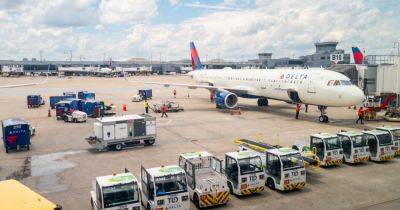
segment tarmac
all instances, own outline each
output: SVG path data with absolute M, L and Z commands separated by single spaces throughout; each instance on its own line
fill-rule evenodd
M 0 120 L 15 117 L 24 118 L 36 128 L 36 134 L 32 139 L 31 150 L 6 154 L 4 148 L 0 142 L 0 179 L 12 178 L 17 179 L 50 200 L 61 205 L 67 210 L 90 210 L 90 191 L 95 177 L 120 172 L 127 168 L 140 179 L 140 166 L 150 167 L 177 164 L 179 154 L 184 152 L 206 150 L 223 159 L 225 152 L 235 151 L 239 148 L 233 142 L 237 137 L 264 141 L 268 143 L 289 146 L 296 143 L 308 144 L 311 133 L 326 132 L 336 133 L 341 130 L 359 130 L 384 125 L 400 125 L 383 121 L 367 122 L 363 125 L 355 125 L 356 111 L 347 107 L 326 109 L 331 121 L 327 124 L 318 122 L 319 111 L 313 106 L 309 106 L 309 112 L 305 114 L 303 106 L 298 120 L 294 120 L 295 106 L 282 102 L 270 100 L 269 107 L 258 107 L 255 99 L 239 99 L 242 115 L 232 115 L 228 112 L 216 109 L 214 104 L 209 102 L 209 91 L 202 89 L 191 90 L 181 87 L 177 89 L 177 99 L 173 98 L 173 88 L 145 85 L 142 81 L 185 83 L 193 83 L 189 77 L 174 75 L 167 76 L 137 76 L 128 78 L 129 82 L 121 78 L 70 77 L 61 78 L 50 77 L 47 83 L 38 86 L 7 89 L 0 89 Z M 268 189 L 261 194 L 247 197 L 231 196 L 230 203 L 218 209 L 329 209 L 400 209 L 400 158 L 384 163 L 370 162 L 358 165 L 343 164 L 339 167 L 325 168 L 307 171 L 307 183 L 304 189 L 291 192 L 281 192 Z M 84 90 L 96 92 L 96 99 L 117 105 L 117 114 L 142 114 L 144 110 L 142 102 L 131 102 L 132 96 L 137 93 L 137 88 L 153 88 L 153 99 L 148 101 L 151 107 L 153 103 L 171 100 L 178 102 L 184 107 L 184 112 L 170 113 L 168 118 L 161 118 L 161 114 L 150 113 L 157 117 L 157 139 L 154 146 L 131 148 L 120 151 L 96 152 L 84 139 L 92 134 L 94 119 L 89 119 L 87 123 L 75 124 L 56 120 L 54 109 L 51 118 L 47 116 L 49 95 L 62 95 L 62 91 L 75 91 Z M 46 105 L 36 109 L 27 109 L 25 97 L 29 94 L 41 94 L 46 99 Z M 39 81 L 44 78 L 21 77 L 23 78 L 0 78 L 0 84 L 5 85 Z M 127 112 L 122 112 L 122 104 L 127 104 Z M 191 204 L 191 210 L 196 208 Z

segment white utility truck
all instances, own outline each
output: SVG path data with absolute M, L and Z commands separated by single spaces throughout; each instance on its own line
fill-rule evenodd
M 337 134 L 341 143 L 344 155 L 343 160 L 347 163 L 358 163 L 365 162 L 369 161 L 370 155 L 370 153 L 366 135 L 361 132 L 351 131 L 342 131 Z
M 84 112 L 77 110 L 76 110 L 71 113 L 65 113 L 63 117 L 63 119 L 66 123 L 67 122 L 82 123 L 87 121 L 87 114 Z
M 98 118 L 94 125 L 94 135 L 86 139 L 91 146 L 99 150 L 111 149 L 120 150 L 124 147 L 130 146 L 134 146 L 142 144 L 146 145 L 150 145 L 154 144 L 156 137 L 156 118 L 149 115 L 125 115 L 121 116 L 117 116 Z
M 186 172 L 188 184 L 188 189 L 191 200 L 193 201 L 197 208 L 201 208 L 215 206 L 225 204 L 229 201 L 229 190 L 226 177 L 222 173 L 222 161 L 217 158 L 204 150 L 199 152 L 190 152 L 181 154 L 179 158 L 179 166 L 185 170 Z
M 366 136 L 370 151 L 370 160 L 375 161 L 385 161 L 393 159 L 395 154 L 395 147 L 394 149 L 392 138 L 390 133 L 386 131 L 378 130 L 371 130 L 367 131 L 363 131 L 363 132 Z
M 260 193 L 264 191 L 265 187 L 265 175 L 262 168 L 262 161 L 260 156 L 258 153 L 250 151 L 238 151 L 236 152 L 230 152 L 225 154 L 225 175 L 228 181 L 228 185 L 231 194 L 240 195 L 248 195 L 256 193 Z
M 263 168 L 266 175 L 266 185 L 271 189 L 277 189 L 281 191 L 287 191 L 292 190 L 301 189 L 305 186 L 306 182 L 306 171 L 303 158 L 298 150 L 271 145 L 263 142 L 257 142 L 250 140 L 244 139 L 240 139 L 235 141 L 235 143 L 239 144 L 241 151 L 252 151 L 257 152 L 260 156 L 262 160 L 263 164 Z
M 390 133 L 391 134 L 394 146 L 396 148 L 395 153 L 395 155 L 400 156 L 400 127 L 385 126 L 376 128 L 378 130 L 386 131 Z
M 96 178 L 93 184 L 93 188 L 91 192 L 91 204 L 93 210 L 140 210 L 141 206 L 138 182 L 136 178 L 132 173 L 127 172 L 125 173 L 115 174 L 111 175 L 96 177 Z
M 340 143 L 338 136 L 336 134 L 324 133 L 319 133 L 317 134 L 312 134 L 310 137 L 310 146 L 294 145 L 292 147 L 300 150 L 302 154 L 311 151 L 315 154 L 320 163 L 321 166 L 341 165 L 343 161 L 343 150 Z
M 189 210 L 190 206 L 189 193 L 187 189 L 186 175 L 183 169 L 176 165 L 170 166 L 164 166 L 153 168 L 149 168 L 147 169 L 142 166 L 141 169 L 141 185 L 142 203 L 144 207 L 149 210 L 159 210 L 163 209 L 168 210 L 174 209 L 175 210 Z

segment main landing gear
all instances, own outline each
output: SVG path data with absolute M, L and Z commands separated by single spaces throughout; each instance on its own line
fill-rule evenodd
M 268 99 L 266 98 L 258 98 L 257 103 L 258 106 L 268 106 Z
M 329 121 L 329 119 L 327 115 L 326 116 L 326 111 L 324 111 L 328 108 L 325 106 L 318 106 L 319 111 L 320 109 L 321 115 L 319 117 L 319 122 L 324 123 L 328 123 Z

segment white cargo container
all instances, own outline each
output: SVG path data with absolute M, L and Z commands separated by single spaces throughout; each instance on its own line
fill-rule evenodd
M 154 144 L 156 136 L 156 118 L 148 115 L 125 115 L 123 116 L 117 116 L 98 118 L 94 125 L 94 135 L 86 139 L 93 147 L 99 150 L 110 149 L 120 150 L 124 147 L 138 145 L 143 143 L 146 145 L 150 145 Z

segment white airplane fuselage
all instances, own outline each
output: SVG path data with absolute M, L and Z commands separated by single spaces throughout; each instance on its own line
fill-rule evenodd
M 246 95 L 242 95 L 238 94 L 239 97 L 248 97 L 272 99 L 290 102 L 300 103 L 330 107 L 343 107 L 357 105 L 361 103 L 365 97 L 361 89 L 350 83 L 350 79 L 344 75 L 333 71 L 321 69 L 217 69 L 213 70 L 201 69 L 188 73 L 192 78 L 199 83 L 206 83 L 213 86 L 246 89 L 248 90 Z M 289 93 L 296 93 L 302 102 L 293 101 Z M 339 81 L 339 84 L 334 85 L 335 81 Z

